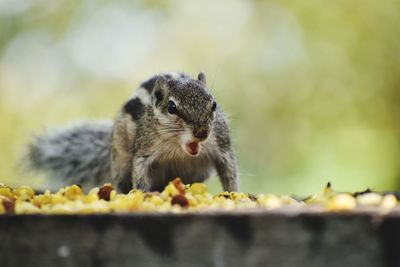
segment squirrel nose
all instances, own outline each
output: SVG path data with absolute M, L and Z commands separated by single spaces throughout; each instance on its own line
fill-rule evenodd
M 193 135 L 197 138 L 201 140 L 205 140 L 208 136 L 208 130 L 206 129 L 197 129 L 193 131 Z

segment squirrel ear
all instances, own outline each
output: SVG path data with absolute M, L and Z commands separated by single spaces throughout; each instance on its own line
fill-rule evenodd
M 205 86 L 206 84 L 206 77 L 204 73 L 202 72 L 201 71 L 198 75 L 198 80 L 204 84 Z
M 158 75 L 157 79 L 155 83 L 154 90 L 154 92 L 155 102 L 157 106 L 160 102 L 162 102 L 164 95 L 164 93 L 163 93 L 165 89 L 167 81 L 166 80 L 162 75 Z
M 158 90 L 162 89 L 160 90 L 164 89 L 167 82 L 166 78 L 162 75 L 158 75 L 157 79 L 155 83 L 155 89 L 160 89 Z

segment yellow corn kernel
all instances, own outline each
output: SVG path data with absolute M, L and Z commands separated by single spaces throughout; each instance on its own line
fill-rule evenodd
M 93 188 L 89 191 L 88 195 L 93 195 L 91 194 L 97 195 L 99 191 L 99 187 L 95 187 Z
M 179 205 L 172 205 L 170 208 L 170 212 L 175 213 L 180 213 L 184 211 L 184 209 Z
M 110 193 L 110 201 L 114 200 L 116 198 L 117 192 L 114 190 L 113 189 Z
M 328 197 L 325 196 L 321 194 L 317 194 L 317 195 L 312 196 L 308 198 L 305 200 L 303 201 L 308 205 L 323 205 L 328 201 Z
M 189 192 L 190 193 L 185 194 L 187 201 L 188 199 L 189 207 L 194 207 L 198 205 L 198 200 Z
M 63 187 L 59 189 L 55 194 L 61 195 L 65 195 L 65 190 L 66 192 L 67 187 Z M 44 191 L 46 192 L 49 190 Z
M 397 206 L 397 199 L 393 194 L 389 194 L 384 196 L 381 202 L 381 207 L 382 207 L 384 212 L 388 212 Z
M 65 197 L 61 195 L 57 194 L 53 194 L 52 196 L 51 194 L 51 202 L 50 202 L 52 205 L 57 204 L 63 204 L 68 202 L 68 199 Z
M 143 202 L 140 207 L 139 209 L 142 211 L 150 212 L 151 211 L 155 211 L 157 210 L 157 206 L 151 202 Z
M 17 200 L 15 203 L 15 213 L 18 214 L 31 214 L 40 213 L 40 209 L 36 206 L 29 202 L 22 200 Z
M 138 208 L 143 202 L 144 197 L 144 193 L 140 191 L 138 191 L 135 193 L 130 195 L 129 198 L 131 202 L 132 207 L 134 208 Z
M 280 198 L 283 204 L 286 205 L 299 205 L 299 202 L 293 198 L 289 196 L 283 195 L 284 196 L 280 196 Z
M 357 203 L 355 198 L 349 194 L 344 193 L 340 193 L 336 195 L 335 195 L 328 201 L 326 205 L 326 209 L 329 211 L 347 211 L 351 210 L 355 208 Z
M 96 193 L 96 191 L 90 191 L 89 194 L 83 197 L 82 200 L 85 203 L 89 203 L 87 204 L 95 202 L 99 200 L 98 193 L 97 195 L 98 189 Z
M 0 195 L 4 196 L 8 198 L 12 199 L 13 197 L 12 189 L 8 187 L 0 187 Z
M 236 206 L 239 208 L 245 209 L 250 208 L 248 209 L 256 208 L 258 206 L 257 202 L 253 201 L 247 201 L 243 202 L 240 202 L 236 203 Z
M 163 200 L 160 196 L 156 195 L 152 195 L 150 198 L 150 202 L 155 205 L 158 206 L 162 205 L 164 201 Z
M 5 214 L 6 212 L 5 206 L 4 208 L 1 198 L 0 200 L 0 214 Z
M 257 199 L 257 203 L 262 207 L 264 207 L 268 209 L 275 209 L 281 207 L 283 204 L 279 197 L 278 197 L 274 195 L 266 195 L 260 194 L 262 195 L 258 195 Z
M 103 201 L 97 201 L 88 203 L 80 202 L 81 201 L 78 202 L 79 204 L 73 207 L 78 210 L 79 213 L 84 214 L 102 213 L 106 213 L 110 211 L 109 205 L 107 203 L 109 202 Z
M 194 196 L 199 203 L 205 204 L 209 205 L 209 204 L 213 203 L 213 196 L 211 194 L 207 193 L 207 194 L 198 195 L 194 195 Z
M 117 195 L 114 200 L 109 202 L 110 208 L 115 211 L 130 211 L 139 209 L 140 207 L 144 202 L 143 203 L 144 196 L 143 192 L 139 191 L 135 191 L 137 192 L 131 194 L 131 193 L 127 195 Z
M 243 200 L 245 201 L 250 200 L 248 196 L 248 194 L 239 192 L 231 192 L 230 195 L 231 195 L 231 199 L 235 201 L 243 201 Z
M 230 199 L 225 199 L 225 200 L 222 204 L 223 209 L 230 210 L 236 209 L 235 208 L 236 206 L 234 201 Z
M 163 212 L 167 212 L 171 209 L 172 205 L 170 201 L 166 202 L 165 202 L 161 205 L 156 208 L 158 208 L 157 211 Z
M 188 190 L 190 192 L 194 194 L 202 194 L 208 192 L 207 186 L 203 183 L 193 183 Z
M 35 193 L 33 189 L 27 186 L 21 186 L 14 190 L 13 189 L 13 194 L 15 198 L 22 198 L 26 200 L 27 199 L 32 199 L 34 197 Z
M 383 197 L 380 194 L 371 192 L 372 193 L 367 193 L 357 196 L 357 203 L 362 206 L 380 205 L 382 201 Z
M 70 205 L 62 204 L 57 204 L 53 205 L 47 205 L 42 207 L 42 210 L 45 212 L 43 213 L 52 214 L 71 214 L 76 213 L 72 208 Z
M 81 188 L 79 186 L 75 185 L 68 186 L 70 187 L 65 188 L 65 197 L 66 197 L 70 200 L 75 200 L 83 196 L 83 192 Z
M 122 198 L 123 197 L 119 197 L 114 200 L 115 201 L 109 202 L 109 204 L 110 208 L 114 211 L 119 212 L 126 212 L 130 210 L 130 206 L 126 197 Z M 100 200 L 103 201 L 105 200 Z
M 51 196 L 50 191 L 46 190 L 44 194 L 35 196 L 32 201 L 35 206 L 40 207 L 44 205 L 51 204 L 52 202 L 52 194 Z
M 179 190 L 171 183 L 169 183 L 165 188 L 164 190 L 168 195 L 173 196 L 180 194 Z

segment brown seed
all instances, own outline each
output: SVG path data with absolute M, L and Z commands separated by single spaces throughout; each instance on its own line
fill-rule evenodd
M 2 203 L 8 215 L 9 214 L 13 214 L 15 209 L 15 206 L 14 201 L 8 199 L 4 199 L 3 198 Z
M 176 189 L 182 194 L 186 193 L 185 192 L 185 186 L 182 182 L 180 178 L 175 178 L 172 182 Z
M 182 194 L 179 194 L 172 197 L 171 202 L 172 205 L 177 204 L 183 207 L 188 207 L 189 205 L 189 203 L 186 197 Z
M 108 201 L 110 201 L 110 194 L 113 189 L 114 191 L 114 188 L 110 185 L 105 185 L 99 188 L 98 197 L 101 199 Z

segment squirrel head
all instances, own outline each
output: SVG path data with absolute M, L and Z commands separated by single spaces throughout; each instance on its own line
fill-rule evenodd
M 206 141 L 212 130 L 212 124 L 215 118 L 217 104 L 213 96 L 207 88 L 205 74 L 200 72 L 197 79 L 193 79 L 186 75 L 181 75 L 177 78 L 170 75 L 159 75 L 156 81 L 152 95 L 152 103 L 161 128 L 174 134 L 177 138 L 182 147 L 189 155 L 194 156 L 199 154 L 202 142 Z

